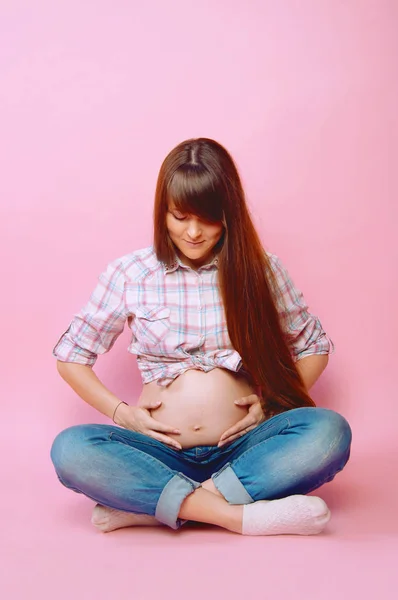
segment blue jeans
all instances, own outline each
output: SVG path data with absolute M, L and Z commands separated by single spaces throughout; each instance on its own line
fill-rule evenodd
M 230 444 L 221 448 L 214 446 L 200 446 L 178 451 L 148 436 L 112 425 L 93 424 L 72 426 L 57 435 L 51 449 L 51 456 L 58 478 L 63 485 L 103 505 L 124 511 L 155 516 L 157 520 L 177 530 L 183 523 L 178 517 L 182 501 L 210 477 L 216 487 L 230 504 L 247 504 L 255 501 L 276 499 L 295 494 L 306 494 L 332 480 L 348 461 L 352 436 L 349 424 L 341 415 L 329 409 L 310 407 L 302 407 L 274 416 Z

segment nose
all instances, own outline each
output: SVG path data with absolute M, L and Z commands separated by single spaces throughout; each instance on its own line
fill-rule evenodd
M 200 223 L 195 219 L 190 219 L 187 226 L 187 235 L 189 236 L 190 240 L 194 241 L 198 238 L 199 238 L 201 234 L 201 230 Z

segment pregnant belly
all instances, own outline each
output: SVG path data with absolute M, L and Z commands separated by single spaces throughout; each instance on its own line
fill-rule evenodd
M 217 445 L 220 437 L 227 429 L 236 423 L 246 415 L 249 410 L 245 407 L 240 407 L 234 404 L 235 399 L 253 394 L 254 390 L 245 378 L 229 371 L 217 368 L 207 373 L 192 369 L 187 371 L 176 379 L 168 386 L 163 388 L 154 382 L 145 385 L 139 401 L 138 405 L 147 400 L 159 400 L 163 403 L 159 408 L 151 411 L 152 417 L 161 422 L 179 430 L 181 435 L 167 434 L 181 444 L 183 448 L 187 448 L 203 445 Z

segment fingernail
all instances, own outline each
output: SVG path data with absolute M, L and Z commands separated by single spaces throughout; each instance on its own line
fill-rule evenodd
M 180 431 L 178 430 L 174 430 L 173 433 L 176 434 L 180 434 Z

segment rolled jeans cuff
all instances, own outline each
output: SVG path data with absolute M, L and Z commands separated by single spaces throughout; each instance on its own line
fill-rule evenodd
M 186 521 L 179 519 L 178 516 L 181 505 L 187 496 L 194 492 L 201 484 L 187 477 L 182 473 L 178 473 L 170 479 L 164 488 L 160 496 L 156 507 L 155 518 L 173 529 L 179 529 Z
M 218 490 L 230 504 L 240 504 L 238 505 L 253 503 L 254 501 L 245 488 L 231 467 L 229 462 L 219 471 L 212 475 L 212 480 L 215 486 Z

